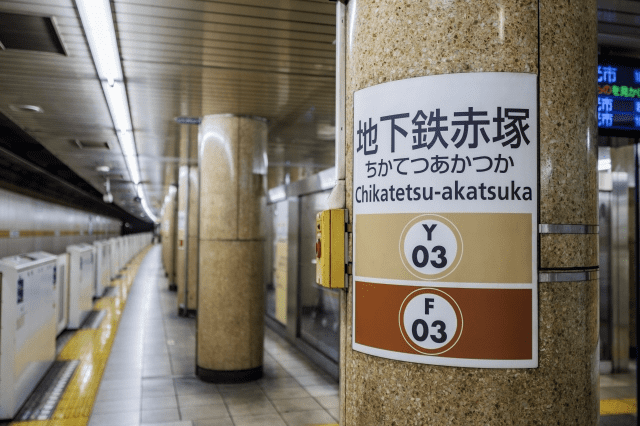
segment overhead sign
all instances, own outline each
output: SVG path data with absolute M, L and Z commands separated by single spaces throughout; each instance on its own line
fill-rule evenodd
M 630 131 L 640 132 L 640 67 L 624 66 L 607 59 L 598 64 L 598 126 L 601 131 L 612 133 Z
M 186 124 L 199 125 L 202 121 L 201 117 L 177 116 L 179 117 L 175 117 L 175 121 L 180 124 Z
M 353 213 L 354 217 L 353 350 L 385 358 L 418 363 L 481 368 L 530 368 L 538 365 L 537 278 L 537 192 L 538 170 L 537 86 L 536 75 L 509 73 L 470 73 L 422 77 L 386 83 L 357 91 L 354 95 L 354 162 Z

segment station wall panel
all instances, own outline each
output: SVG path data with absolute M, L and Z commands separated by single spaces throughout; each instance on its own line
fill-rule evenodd
M 90 244 L 97 240 L 106 239 L 120 234 L 121 222 L 118 220 L 32 198 L 0 189 L 0 258 L 26 252 L 45 251 L 54 254 L 60 254 L 64 253 L 68 245 L 86 243 Z

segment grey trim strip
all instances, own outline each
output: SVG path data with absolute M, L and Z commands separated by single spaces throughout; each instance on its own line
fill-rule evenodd
M 240 114 L 228 113 L 221 113 L 217 114 L 207 114 L 201 117 L 202 118 L 211 116 L 212 117 L 218 117 L 239 118 L 245 118 L 252 119 L 254 120 L 263 122 L 268 124 L 269 122 L 268 118 L 257 116 Z
M 559 272 L 539 272 L 538 277 L 538 281 L 542 283 L 561 282 L 575 282 L 597 280 L 599 276 L 598 271 L 591 270 L 589 271 L 581 271 Z
M 294 182 L 287 185 L 280 185 L 269 190 L 267 196 L 267 204 L 270 204 L 285 200 L 290 197 L 296 197 L 326 190 L 331 189 L 336 185 L 335 177 L 336 169 L 332 167 L 299 181 Z
M 544 234 L 599 234 L 599 225 L 580 225 L 558 224 L 539 224 L 539 233 Z
M 50 19 L 52 23 L 53 28 L 56 34 L 56 36 L 59 42 L 65 56 L 69 56 L 68 51 L 65 46 L 63 41 L 59 27 L 56 19 L 55 16 L 49 16 Z

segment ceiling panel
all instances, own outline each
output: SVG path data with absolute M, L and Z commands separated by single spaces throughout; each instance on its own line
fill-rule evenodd
M 8 50 L 0 52 L 0 110 L 64 163 L 101 193 L 105 193 L 105 175 L 96 171 L 96 166 L 107 165 L 111 168 L 110 175 L 120 180 L 130 180 L 120 149 L 106 103 L 73 1 L 69 0 L 39 0 L 41 1 L 0 2 L 0 10 L 54 17 L 59 34 L 67 52 L 67 56 L 28 51 Z M 76 139 L 86 142 L 107 142 L 111 149 L 80 149 L 74 141 Z M 42 108 L 43 113 L 32 113 L 16 110 L 11 106 L 21 104 L 37 105 Z M 138 217 L 141 209 L 131 205 L 127 210 Z M 120 187 L 130 187 L 133 185 L 122 183 Z M 128 188 L 131 195 L 134 189 Z
M 640 2 L 636 1 L 622 0 L 598 0 L 598 41 L 601 52 L 607 54 L 629 56 L 640 58 Z
M 328 1 L 274 0 L 205 1 L 195 0 L 116 0 L 112 6 L 144 186 L 153 206 L 160 208 L 167 185 L 175 182 L 177 165 L 181 163 L 179 148 L 181 139 L 196 143 L 197 130 L 177 124 L 173 118 L 184 115 L 193 116 L 221 113 L 234 113 L 268 118 L 270 128 L 268 153 L 274 167 L 294 166 L 329 167 L 333 160 L 333 141 L 319 136 L 318 128 L 332 124 L 334 115 L 335 5 Z M 12 51 L 0 52 L 0 110 L 98 190 L 104 192 L 105 173 L 96 172 L 96 166 L 105 165 L 111 168 L 111 185 L 117 203 L 137 215 L 141 212 L 133 191 L 82 27 L 73 0 L 24 0 L 0 2 L 0 10 L 54 16 L 68 56 Z M 72 142 L 76 139 L 110 143 L 110 150 L 80 149 Z M 9 105 L 18 103 L 40 105 L 45 113 L 31 114 L 10 110 Z
M 175 182 L 181 140 L 196 143 L 196 128 L 177 124 L 174 117 L 227 113 L 265 117 L 269 124 L 268 154 L 270 167 L 304 167 L 316 170 L 332 166 L 334 145 L 330 130 L 334 120 L 335 96 L 335 3 L 327 0 L 246 0 L 224 1 L 185 0 L 111 0 L 112 8 L 135 134 L 142 179 L 151 204 L 159 209 L 168 185 Z M 0 51 L 0 110 L 102 193 L 106 175 L 95 170 L 98 165 L 109 165 L 113 177 L 112 186 L 117 203 L 137 215 L 141 214 L 126 168 L 83 30 L 73 0 L 7 0 L 0 2 L 0 11 L 17 12 L 54 17 L 68 56 L 24 51 Z M 599 0 L 599 36 L 612 48 L 621 46 L 633 54 L 640 52 L 639 3 L 621 0 Z M 81 150 L 73 143 L 74 139 L 109 142 L 111 150 Z M 15 111 L 9 105 L 30 104 L 41 106 L 45 112 L 38 114 Z
M 168 1 L 156 2 L 138 1 L 134 2 L 116 2 L 115 6 L 120 45 L 132 108 L 135 128 L 145 128 L 137 134 L 140 152 L 159 152 L 158 141 L 165 139 L 165 156 L 176 152 L 180 131 L 173 118 L 179 115 L 199 116 L 218 113 L 232 113 L 266 117 L 274 129 L 286 128 L 288 120 L 305 114 L 309 108 L 315 108 L 325 120 L 332 119 L 334 112 L 334 69 L 335 53 L 334 4 L 319 2 L 269 2 L 270 8 L 263 7 L 265 2 L 246 2 L 242 5 L 230 2 Z M 333 157 L 333 141 L 318 141 L 327 148 L 296 156 L 294 148 L 289 151 L 292 160 L 301 157 L 308 161 L 321 152 L 320 162 L 330 164 Z M 161 163 L 151 162 L 143 173 L 153 173 L 153 178 L 165 175 Z M 163 117 L 144 124 L 138 117 Z M 306 135 L 315 133 L 316 123 L 309 123 Z M 295 4 L 296 10 L 285 10 Z M 173 135 L 175 143 L 168 141 Z
M 192 2 L 192 8 L 164 7 L 142 5 L 126 1 L 116 1 L 115 5 L 116 18 L 126 20 L 128 16 L 137 18 L 142 22 L 155 22 L 157 26 L 172 20 L 171 26 L 180 25 L 180 21 L 219 23 L 241 27 L 250 27 L 323 33 L 330 34 L 335 32 L 335 18 L 333 7 L 331 14 L 311 13 L 265 7 L 258 7 L 219 2 Z M 260 1 L 253 4 L 263 4 L 266 2 Z

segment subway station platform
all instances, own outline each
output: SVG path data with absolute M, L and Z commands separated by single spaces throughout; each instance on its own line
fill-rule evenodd
M 98 328 L 78 331 L 60 342 L 59 360 L 79 359 L 79 364 L 47 420 L 13 421 L 12 425 L 31 426 L 133 426 L 137 425 L 176 426 L 242 426 L 259 425 L 272 426 L 333 425 L 338 423 L 339 413 L 338 385 L 333 378 L 316 367 L 279 335 L 267 329 L 265 334 L 264 377 L 256 382 L 240 384 L 211 384 L 200 381 L 195 375 L 195 359 L 196 319 L 177 316 L 175 293 L 170 291 L 160 262 L 161 248 L 157 245 L 141 252 L 124 270 L 121 279 L 112 281 L 112 291 L 96 302 L 95 308 L 107 311 Z M 637 406 L 635 398 L 635 370 L 627 374 L 602 376 L 600 381 L 601 411 L 601 425 L 635 425 L 637 421 Z
M 127 303 L 89 422 L 90 426 L 153 424 L 160 423 L 174 426 L 201 425 L 292 425 L 334 423 L 338 415 L 338 386 L 332 379 L 315 368 L 275 333 L 267 333 L 264 358 L 265 377 L 257 382 L 235 385 L 219 385 L 202 382 L 195 375 L 195 319 L 178 317 L 174 293 L 169 291 L 160 262 L 160 246 L 155 246 L 149 252 L 141 266 Z
M 144 251 L 128 265 L 121 279 L 112 281 L 112 290 L 96 302 L 94 309 L 108 311 L 97 329 L 79 330 L 72 334 L 63 335 L 64 342 L 60 342 L 59 360 L 79 359 L 80 363 L 48 420 L 13 421 L 12 425 L 31 426 L 107 426 L 163 425 L 167 426 L 216 425 L 284 425 L 337 424 L 339 402 L 338 385 L 331 377 L 317 368 L 280 336 L 267 330 L 265 340 L 264 377 L 256 382 L 233 385 L 206 384 L 195 376 L 195 351 L 196 319 L 177 316 L 175 292 L 170 292 L 160 260 L 161 247 L 157 245 Z M 36 392 L 45 393 L 45 389 L 39 388 Z

